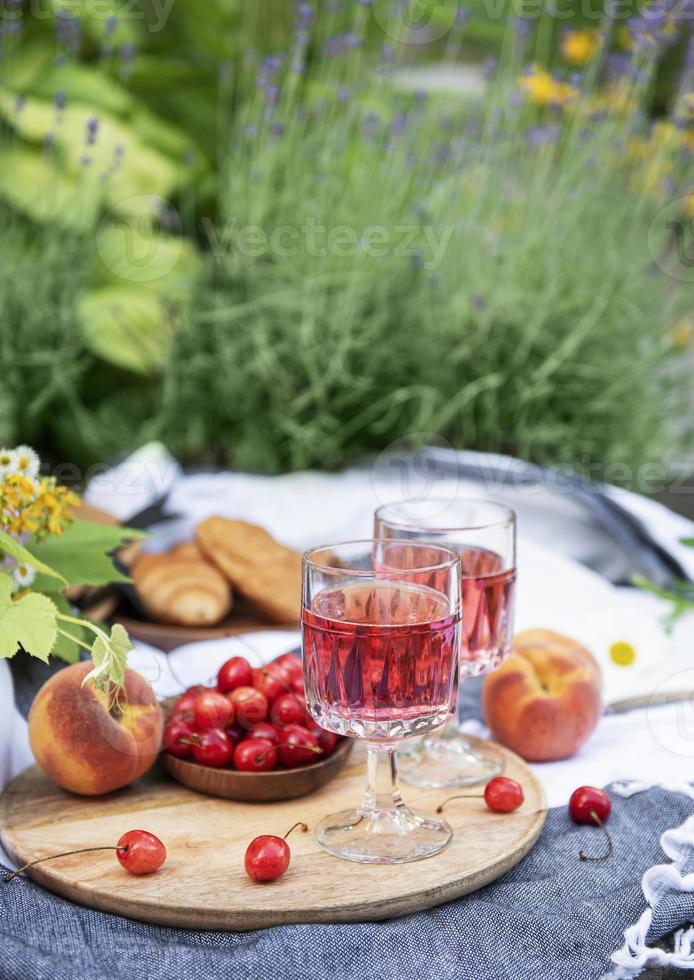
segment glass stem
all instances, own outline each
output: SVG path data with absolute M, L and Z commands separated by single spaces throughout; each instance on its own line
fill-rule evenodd
M 361 809 L 362 813 L 367 814 L 385 810 L 390 811 L 404 807 L 399 784 L 398 762 L 397 747 L 386 744 L 367 742 L 367 776 L 365 793 Z

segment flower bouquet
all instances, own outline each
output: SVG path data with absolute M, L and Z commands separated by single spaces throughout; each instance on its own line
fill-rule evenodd
M 80 497 L 53 477 L 40 475 L 40 458 L 29 446 L 19 446 L 14 449 L 0 449 L 0 658 L 10 658 L 20 649 L 45 662 L 51 653 L 71 663 L 79 659 L 80 650 L 88 650 L 94 663 L 93 680 L 103 677 L 116 682 L 125 669 L 126 656 L 131 644 L 125 629 L 116 623 L 110 630 L 75 615 L 64 593 L 70 587 L 87 585 L 96 586 L 127 579 L 114 565 L 110 556 L 128 540 L 141 534 L 128 528 L 91 523 L 75 516 Z

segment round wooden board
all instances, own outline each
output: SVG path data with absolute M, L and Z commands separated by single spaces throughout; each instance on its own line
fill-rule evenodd
M 364 767 L 356 748 L 351 761 L 331 783 L 309 797 L 272 804 L 241 803 L 202 796 L 174 782 L 159 769 L 129 788 L 101 798 L 76 797 L 57 788 L 34 766 L 11 782 L 0 799 L 0 839 L 9 856 L 19 865 L 60 851 L 114 843 L 128 829 L 145 829 L 161 837 L 168 849 L 168 861 L 156 874 L 138 879 L 123 871 L 112 853 L 105 851 L 57 859 L 30 870 L 33 879 L 48 889 L 82 905 L 165 926 L 238 931 L 290 923 L 380 920 L 435 906 L 481 888 L 517 864 L 537 840 L 547 815 L 541 786 L 521 759 L 503 748 L 507 774 L 523 784 L 526 799 L 520 810 L 508 815 L 490 813 L 481 797 L 453 801 L 445 810 L 455 834 L 445 851 L 424 861 L 398 866 L 361 865 L 339 860 L 322 851 L 309 834 L 294 833 L 291 838 L 292 862 L 287 875 L 270 885 L 256 885 L 244 874 L 243 861 L 246 846 L 254 836 L 264 833 L 284 834 L 295 821 L 304 820 L 311 828 L 323 815 L 357 804 L 363 791 Z M 404 786 L 405 801 L 430 813 L 449 794 L 441 790 L 424 790 Z

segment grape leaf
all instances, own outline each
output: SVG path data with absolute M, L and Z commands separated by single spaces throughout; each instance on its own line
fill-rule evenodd
M 117 550 L 128 540 L 144 536 L 143 532 L 120 526 L 102 524 L 76 519 L 61 537 L 50 537 L 31 546 L 38 558 L 49 563 L 57 570 L 68 585 L 103 585 L 115 582 L 129 582 L 129 578 L 115 567 L 109 553 Z M 38 590 L 50 590 L 50 583 L 37 580 L 33 586 Z
M 0 658 L 10 658 L 15 654 L 20 646 L 32 655 L 47 663 L 57 635 L 56 607 L 48 597 L 34 592 L 28 593 L 13 601 L 11 597 L 13 582 L 9 575 L 0 574 Z
M 28 550 L 15 539 L 5 532 L 0 529 L 0 550 L 23 564 L 31 565 L 38 572 L 44 573 L 43 575 L 57 579 L 66 585 L 66 579 L 58 572 L 49 565 L 44 563 L 33 553 Z
M 89 680 L 102 687 L 109 689 L 111 685 L 115 685 L 118 690 L 123 686 L 127 664 L 127 655 L 131 648 L 131 644 L 128 634 L 122 625 L 114 624 L 111 631 L 110 637 L 104 632 L 99 633 L 92 646 L 92 660 L 95 667 L 84 677 L 83 684 Z

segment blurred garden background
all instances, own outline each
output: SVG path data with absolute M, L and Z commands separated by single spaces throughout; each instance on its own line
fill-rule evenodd
M 230 465 L 261 472 L 340 466 L 401 439 L 504 452 L 650 491 L 639 476 L 648 462 L 674 473 L 692 460 L 694 332 L 694 8 L 681 0 L 621 3 L 472 0 L 469 4 L 403 0 L 2 0 L 0 39 L 0 445 L 31 443 L 53 464 L 71 459 L 84 471 L 156 438 L 190 465 Z

